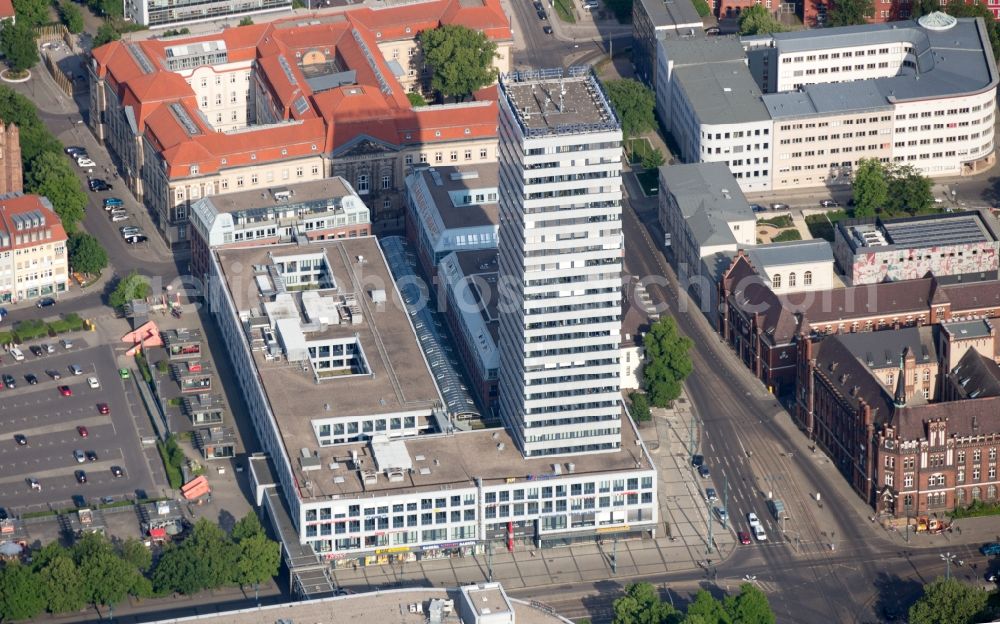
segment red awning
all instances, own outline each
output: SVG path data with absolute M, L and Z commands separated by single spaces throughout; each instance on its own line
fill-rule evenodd
M 167 534 L 165 528 L 154 528 L 150 530 L 150 537 L 155 538 L 165 539 Z

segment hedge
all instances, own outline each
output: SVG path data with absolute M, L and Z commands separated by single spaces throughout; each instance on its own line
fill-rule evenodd
M 183 476 L 181 470 L 171 462 L 169 452 L 165 444 L 157 440 L 157 447 L 165 468 L 166 475 L 171 488 L 176 490 L 181 488 L 183 484 Z
M 14 324 L 13 332 L 0 332 L 0 344 L 8 344 L 13 342 L 22 343 L 39 338 L 53 336 L 60 334 L 83 329 L 85 322 L 75 312 L 66 315 L 61 319 L 48 323 L 35 319 L 28 319 Z

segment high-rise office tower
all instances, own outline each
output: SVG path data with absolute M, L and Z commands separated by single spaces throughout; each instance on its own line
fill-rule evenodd
M 560 69 L 506 75 L 500 82 L 499 279 L 500 414 L 525 456 L 558 455 L 617 450 L 621 446 L 620 343 L 622 287 L 621 170 L 622 131 L 607 97 L 593 73 L 571 69 L 565 76 Z

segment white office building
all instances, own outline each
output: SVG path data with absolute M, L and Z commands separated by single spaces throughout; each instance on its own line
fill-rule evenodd
M 586 71 L 570 70 L 566 76 L 559 69 L 513 74 L 500 80 L 500 181 L 499 269 L 500 281 L 500 414 L 525 457 L 613 451 L 621 447 L 622 411 L 620 395 L 621 281 L 623 246 L 621 223 L 621 127 L 596 77 Z

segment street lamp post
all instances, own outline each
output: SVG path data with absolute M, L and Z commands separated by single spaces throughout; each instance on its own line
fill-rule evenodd
M 950 567 L 953 560 L 955 559 L 956 555 L 952 553 L 948 552 L 940 555 L 940 557 L 946 564 L 946 580 L 950 580 Z

